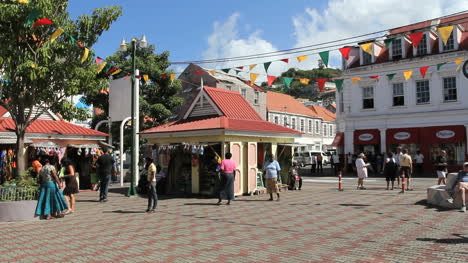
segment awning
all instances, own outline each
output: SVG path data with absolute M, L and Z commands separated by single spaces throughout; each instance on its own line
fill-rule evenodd
M 331 145 L 329 146 L 340 147 L 338 146 L 343 146 L 344 144 L 344 133 L 337 133 Z
M 17 142 L 18 141 L 14 138 L 0 138 L 0 144 L 16 144 Z M 25 144 L 29 144 L 33 142 L 29 139 L 25 139 L 24 142 Z
M 73 148 L 99 148 L 101 147 L 97 144 L 69 144 L 66 146 Z
M 49 141 L 47 142 L 40 142 L 31 144 L 31 146 L 35 147 L 50 148 L 55 148 L 59 147 L 59 145 L 53 142 Z

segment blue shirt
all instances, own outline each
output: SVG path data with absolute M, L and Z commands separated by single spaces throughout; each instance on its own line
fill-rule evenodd
M 275 160 L 271 162 L 269 161 L 266 162 L 263 169 L 266 173 L 266 178 L 270 178 L 269 179 L 278 177 L 278 172 L 282 170 L 281 169 L 279 163 Z
M 465 175 L 461 178 L 461 182 L 468 182 L 468 172 L 465 172 Z

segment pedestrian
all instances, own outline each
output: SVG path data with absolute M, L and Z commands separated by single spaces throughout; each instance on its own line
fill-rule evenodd
M 465 162 L 463 166 L 463 170 L 459 171 L 456 181 L 458 181 L 452 185 L 451 189 L 448 189 L 449 195 L 450 193 L 450 197 L 447 201 L 452 204 L 453 202 L 454 195 L 456 186 L 458 185 L 458 189 L 460 192 L 462 199 L 462 206 L 460 211 L 462 212 L 466 212 L 466 203 L 468 192 L 468 162 Z
M 342 170 L 341 169 L 341 164 L 339 156 L 335 151 L 332 156 L 332 160 L 334 165 L 335 171 L 334 169 L 336 175 L 337 174 Z
M 70 214 L 74 212 L 75 212 L 75 206 L 76 200 L 75 195 L 79 192 L 78 185 L 75 173 L 75 170 L 72 163 L 70 159 L 66 158 L 63 158 L 61 164 L 62 162 L 62 167 L 64 167 L 64 173 L 65 187 L 63 191 L 63 195 L 64 195 L 67 202 L 68 210 L 65 214 Z
M 96 162 L 96 170 L 100 183 L 100 190 L 99 188 L 100 194 L 99 201 L 102 202 L 107 202 L 108 200 L 108 191 L 111 178 L 112 174 L 114 171 L 114 164 L 115 160 L 113 158 L 109 153 L 109 150 L 106 148 L 102 148 L 103 154 L 99 156 Z
M 354 172 L 353 171 L 353 156 L 349 151 L 346 157 L 347 163 L 347 171 L 350 173 Z
M 393 153 L 389 152 L 391 153 L 388 153 L 388 159 L 387 157 L 384 163 L 383 172 L 383 173 L 386 179 L 387 185 L 386 190 L 389 190 L 390 181 L 392 186 L 390 190 L 394 190 L 394 186 L 395 180 L 398 174 L 398 166 L 397 166 L 395 158 L 393 157 Z
M 39 175 L 40 183 L 40 193 L 35 212 L 35 215 L 43 218 L 47 220 L 51 219 L 54 217 L 63 217 L 62 212 L 68 209 L 67 203 L 62 193 L 59 188 L 60 181 L 58 177 L 54 166 L 50 164 L 50 160 L 46 157 L 47 158 L 43 158 L 44 165 L 41 170 Z
M 34 178 L 36 178 L 38 177 L 43 166 L 41 163 L 41 156 L 38 157 L 38 158 L 33 161 L 31 166 L 32 166 L 31 176 Z
M 314 174 L 316 173 L 317 165 L 317 156 L 314 154 L 312 154 L 311 157 L 311 173 Z
M 371 165 L 370 164 L 365 162 L 364 160 L 365 156 L 362 152 L 361 154 L 359 154 L 357 159 L 356 160 L 356 164 L 358 179 L 358 184 L 357 189 L 360 190 L 364 190 L 366 189 L 363 184 L 364 183 L 364 179 L 368 177 L 367 167 Z
M 277 197 L 277 201 L 280 201 L 280 196 L 277 184 L 278 177 L 281 170 L 279 163 L 275 160 L 273 159 L 273 155 L 269 153 L 266 157 L 266 162 L 264 166 L 263 170 L 266 175 L 267 185 L 267 193 L 271 195 L 269 201 L 273 201 L 273 193 L 276 193 Z
M 438 180 L 438 184 L 439 186 L 442 182 L 445 186 L 446 182 L 447 166 L 447 162 L 446 155 L 447 155 L 445 150 L 441 150 L 441 155 L 437 157 L 436 162 L 436 167 Z
M 299 167 L 296 161 L 293 161 L 291 168 L 289 169 L 290 183 L 290 187 L 288 187 L 292 190 L 301 190 L 302 184 L 302 179 L 300 175 L 299 174 Z
M 394 155 L 395 160 L 398 167 L 398 169 L 397 173 L 400 173 L 400 157 L 402 154 L 402 149 L 401 147 L 397 147 L 396 149 L 396 153 Z M 397 176 L 397 177 L 398 188 L 402 187 L 400 185 L 400 176 Z
M 385 161 L 384 158 L 384 154 L 378 153 L 376 156 L 377 169 L 377 173 L 382 173 L 383 171 L 383 165 Z
M 400 155 L 400 171 L 402 175 L 402 177 L 406 177 L 408 179 L 407 182 L 407 190 L 411 191 L 413 190 L 411 181 L 413 169 L 412 159 L 410 155 L 408 154 L 408 150 L 403 148 L 402 155 Z
M 318 153 L 317 156 L 317 172 L 322 173 L 323 173 L 323 157 L 321 153 Z
M 157 187 L 157 177 L 156 179 L 157 168 L 153 162 L 153 159 L 150 157 L 146 157 L 147 176 L 148 190 L 148 204 L 146 212 L 149 213 L 154 213 L 157 206 L 158 198 L 156 185 Z
M 415 158 L 416 170 L 419 175 L 421 175 L 423 174 L 424 156 L 419 150 L 418 150 L 415 156 Z
M 234 199 L 234 185 L 236 169 L 236 164 L 231 159 L 233 155 L 229 152 L 225 154 L 225 159 L 221 163 L 221 181 L 220 186 L 219 199 L 217 204 L 220 205 L 223 199 L 226 199 L 227 201 L 226 205 L 230 205 L 230 201 Z

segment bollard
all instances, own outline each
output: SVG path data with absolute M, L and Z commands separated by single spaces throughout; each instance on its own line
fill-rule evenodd
M 338 176 L 338 189 L 339 191 L 343 191 L 344 189 L 343 190 L 342 177 L 342 172 L 340 169 Z
M 406 188 L 405 179 L 405 173 L 406 172 L 402 171 L 402 176 L 401 183 L 402 189 L 401 193 L 405 193 L 405 186 Z

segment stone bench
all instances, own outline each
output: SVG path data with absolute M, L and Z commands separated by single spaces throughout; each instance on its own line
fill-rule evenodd
M 462 205 L 462 199 L 457 187 L 456 188 L 453 205 L 446 200 L 450 198 L 450 196 L 446 189 L 456 184 L 457 173 L 451 173 L 447 175 L 446 181 L 446 185 L 435 185 L 427 188 L 427 203 L 433 205 L 440 207 L 449 208 L 460 208 Z

